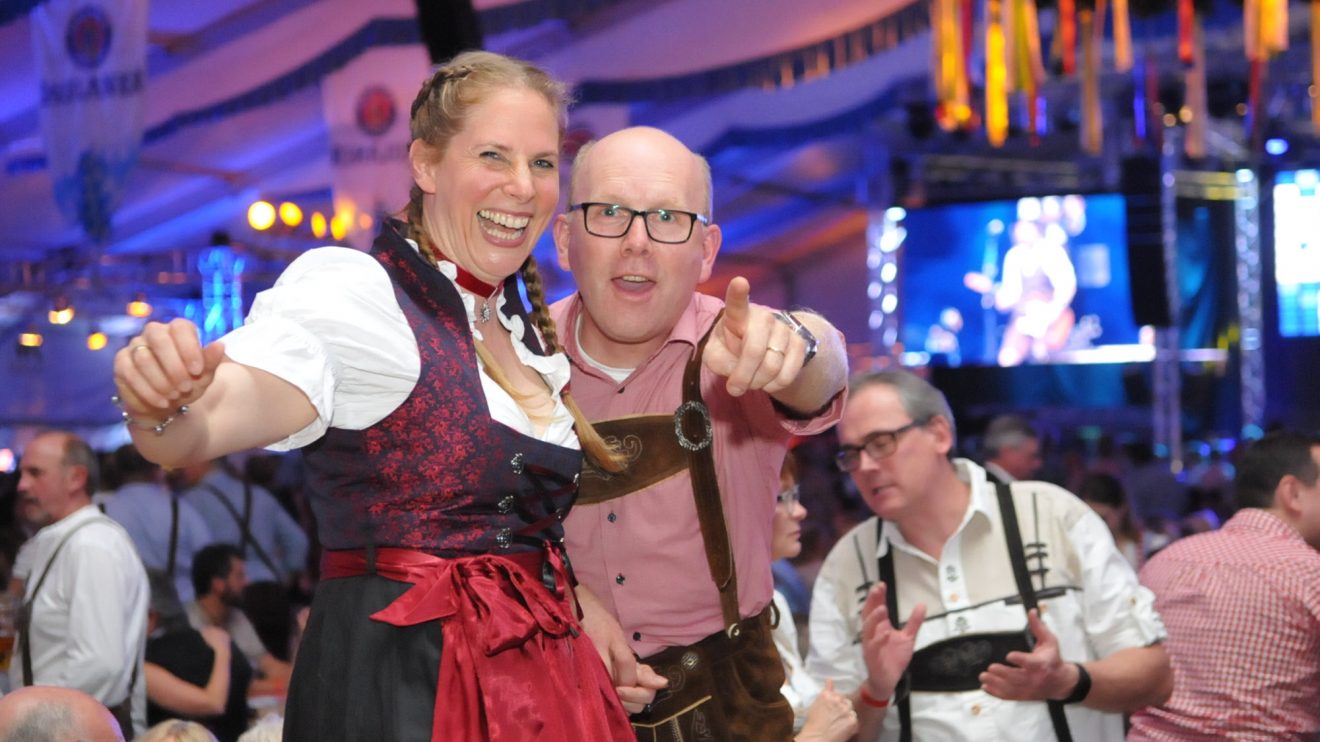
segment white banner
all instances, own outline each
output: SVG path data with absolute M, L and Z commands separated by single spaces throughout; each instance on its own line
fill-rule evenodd
M 382 218 L 402 210 L 406 205 L 412 181 L 408 160 L 410 106 L 422 82 L 430 72 L 429 58 L 423 45 L 372 49 L 355 59 L 342 69 L 325 77 L 322 83 L 323 108 L 330 138 L 334 216 L 346 231 L 345 243 L 362 250 L 369 249 Z
M 35 6 L 30 16 L 40 81 L 40 118 L 45 141 L 48 166 L 59 211 L 71 222 L 80 225 L 94 241 L 105 241 L 126 179 L 135 163 L 142 137 L 145 99 L 148 4 L 145 0 L 50 0 Z

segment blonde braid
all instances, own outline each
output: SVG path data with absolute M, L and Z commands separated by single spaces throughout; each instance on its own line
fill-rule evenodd
M 532 318 L 542 336 L 546 353 L 551 354 L 558 352 L 560 348 L 557 338 L 557 330 L 545 304 L 543 284 L 535 258 L 529 255 L 520 270 L 526 290 L 527 295 L 532 305 Z
M 611 474 L 623 471 L 628 463 L 625 456 L 605 440 L 586 417 L 573 399 L 567 385 L 560 394 L 562 400 L 574 419 L 574 426 L 584 453 L 594 466 Z M 530 255 L 522 266 L 521 272 L 528 297 L 532 305 L 532 318 L 541 333 L 546 354 L 559 352 L 560 348 L 554 323 L 545 304 L 543 285 L 535 259 Z

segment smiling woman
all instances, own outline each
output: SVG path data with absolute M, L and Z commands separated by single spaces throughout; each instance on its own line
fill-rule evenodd
M 618 468 L 610 451 L 575 411 L 565 386 L 570 372 L 545 311 L 538 273 L 529 253 L 557 207 L 565 96 L 561 85 L 533 66 L 489 52 L 458 55 L 424 82 L 411 110 L 413 186 L 404 222 L 387 222 L 370 254 L 325 247 L 298 258 L 272 289 L 257 297 L 246 325 L 204 349 L 189 323 L 151 324 L 116 357 L 116 382 L 135 442 L 148 458 L 175 465 L 261 444 L 276 449 L 301 447 L 323 548 L 322 575 L 290 684 L 285 740 L 533 739 L 613 740 L 631 734 L 619 695 L 643 706 L 654 692 L 637 686 L 615 690 L 598 654 L 582 634 L 562 553 L 562 521 L 574 497 L 583 451 L 604 469 Z M 533 310 L 523 308 L 514 274 L 521 274 Z

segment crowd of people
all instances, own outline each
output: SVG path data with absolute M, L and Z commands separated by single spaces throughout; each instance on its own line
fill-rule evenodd
M 744 278 L 733 279 L 723 299 L 698 293 L 722 247 L 708 164 L 667 132 L 628 127 L 581 147 L 572 166 L 565 210 L 559 212 L 566 88 L 534 65 L 488 52 L 464 52 L 425 80 L 411 108 L 413 191 L 400 219 L 386 222 L 370 254 L 332 246 L 304 253 L 254 303 L 245 326 L 208 345 L 190 322 L 150 323 L 115 356 L 115 387 L 134 444 L 107 457 L 114 487 L 98 484 L 99 458 L 76 434 L 48 430 L 26 444 L 18 470 L 16 522 L 26 537 L 14 555 L 9 591 L 25 604 L 0 729 L 72 730 L 84 739 L 248 739 L 273 733 L 287 740 L 1099 740 L 1132 739 L 1313 739 L 1320 720 L 1320 438 L 1274 433 L 1247 449 L 1235 471 L 1237 515 L 1208 533 L 1156 543 L 1143 537 L 1141 516 L 1175 516 L 1160 497 L 1128 497 L 1116 472 L 1094 471 L 1068 488 L 1042 480 L 1042 441 L 1023 418 L 992 421 L 976 457 L 961 456 L 958 426 L 943 393 L 914 373 L 890 369 L 849 378 L 843 335 L 818 313 L 757 305 Z M 264 457 L 239 468 L 232 456 L 258 448 L 296 453 L 305 473 L 284 503 L 261 484 Z M 547 228 L 577 292 L 548 306 L 531 248 Z M 283 718 L 248 728 L 268 697 L 277 699 Z M 807 531 L 807 509 L 819 503 L 830 528 Z M 824 445 L 791 445 L 833 429 Z

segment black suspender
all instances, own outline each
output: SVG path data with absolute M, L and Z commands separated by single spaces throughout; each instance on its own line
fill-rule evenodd
M 241 515 L 229 501 L 225 494 L 217 487 L 208 483 L 200 485 L 212 494 L 226 509 L 239 527 L 240 531 L 240 541 L 237 545 L 246 560 L 249 546 L 256 555 L 270 570 L 277 581 L 282 579 L 282 572 L 257 540 L 252 535 L 250 529 L 250 522 L 253 497 L 251 485 L 244 477 L 242 481 L 244 488 L 244 511 Z
M 1008 552 L 1019 594 L 1027 611 L 1038 608 L 1037 596 L 1028 569 L 1016 511 L 1008 484 L 995 483 L 997 499 Z M 896 630 L 900 627 L 892 543 L 878 560 L 879 579 L 886 585 L 886 602 L 891 624 Z M 905 671 L 895 695 L 900 724 L 900 742 L 911 742 L 910 672 Z M 1062 702 L 1049 700 L 1047 706 L 1058 742 L 1073 742 Z M 876 537 L 879 542 L 883 520 L 877 517 Z
M 1027 565 L 1015 507 L 1009 485 L 1001 482 L 996 482 L 996 492 L 1006 541 L 1015 579 L 1025 610 L 1029 611 L 1038 608 L 1038 602 Z M 1054 700 L 1046 700 L 1052 724 L 1059 742 L 1072 742 L 1069 728 L 1062 702 Z
M 878 565 L 880 581 L 886 586 L 886 604 L 891 624 L 895 630 L 900 629 L 900 622 L 897 603 L 897 593 L 893 557 L 893 545 L 888 543 L 884 556 L 880 557 Z M 896 702 L 900 723 L 900 742 L 911 742 L 911 716 L 909 687 L 910 683 L 910 673 L 905 671 L 895 692 Z M 883 521 L 877 517 L 877 542 L 879 539 Z
M 167 574 L 172 581 L 174 579 L 176 567 L 176 559 L 178 543 L 179 519 L 179 507 L 178 496 L 171 492 L 169 496 L 171 508 L 171 523 L 166 570 Z

